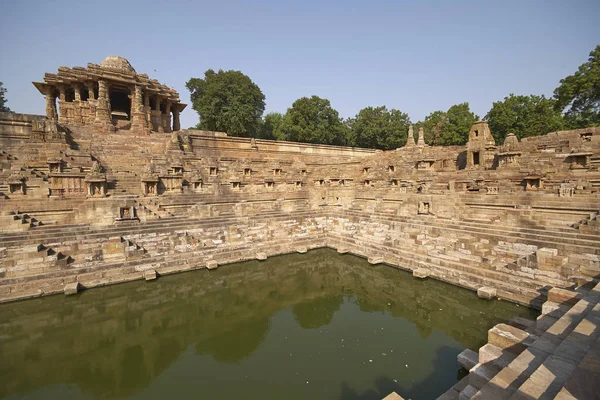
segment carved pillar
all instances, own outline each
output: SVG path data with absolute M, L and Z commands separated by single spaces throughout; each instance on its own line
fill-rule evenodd
M 74 100 L 77 101 L 81 101 L 81 87 L 79 83 L 75 83 L 71 86 L 73 86 L 74 92 Z
M 173 109 L 173 129 L 174 131 L 178 131 L 181 129 L 180 126 L 180 112 L 178 108 L 178 105 L 176 104 Z
M 86 84 L 88 92 L 88 100 L 95 100 L 95 93 L 94 86 L 94 82 L 86 82 Z
M 104 80 L 99 80 L 98 83 L 99 84 L 98 99 L 96 110 L 96 117 L 95 122 L 102 124 L 112 124 L 110 113 L 109 95 L 108 88 L 108 83 Z
M 66 111 L 64 103 L 66 102 L 66 89 L 64 85 L 58 85 L 59 93 L 59 100 L 58 105 L 59 103 L 58 121 L 64 123 L 66 118 Z
M 147 127 L 146 119 L 146 115 L 144 111 L 143 96 L 142 87 L 136 84 L 134 91 L 132 102 L 132 129 L 137 129 L 142 130 Z
M 161 133 L 164 133 L 164 129 L 162 121 L 162 117 L 161 104 L 162 100 L 160 96 L 156 96 L 156 100 L 157 120 L 157 131 Z
M 56 97 L 53 92 L 52 88 L 46 95 L 46 115 L 48 119 L 56 121 L 58 118 L 56 106 Z
M 167 132 L 171 132 L 171 111 L 172 103 L 170 100 L 166 100 L 165 114 L 162 115 L 163 121 L 164 131 Z

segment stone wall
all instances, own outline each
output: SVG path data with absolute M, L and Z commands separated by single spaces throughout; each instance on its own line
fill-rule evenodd
M 231 137 L 223 133 L 187 130 L 164 134 L 140 135 L 109 130 L 99 133 L 82 126 L 57 124 L 42 117 L 17 114 L 0 114 L 0 261 L 0 296 L 5 300 L 58 292 L 73 281 L 87 287 L 143 277 L 146 270 L 164 273 L 241 260 L 324 246 L 350 252 L 470 288 L 495 287 L 503 297 L 534 305 L 541 304 L 548 286 L 565 287 L 600 276 L 600 170 L 600 128 L 559 132 L 520 141 L 510 134 L 503 145 L 495 145 L 484 122 L 474 125 L 467 146 L 431 147 L 421 142 L 392 151 L 386 151 Z

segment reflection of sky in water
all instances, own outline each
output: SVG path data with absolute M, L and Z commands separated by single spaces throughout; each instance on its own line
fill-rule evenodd
M 329 250 L 316 250 L 304 255 L 291 255 L 221 267 L 215 271 L 203 271 L 166 277 L 152 283 L 139 282 L 92 290 L 74 298 L 54 297 L 0 306 L 0 354 L 5 361 L 0 366 L 0 397 L 36 399 L 117 398 L 150 399 L 178 398 L 313 399 L 378 399 L 395 390 L 406 398 L 434 398 L 456 382 L 458 368 L 455 356 L 466 347 L 476 349 L 485 342 L 487 330 L 496 323 L 518 315 L 528 316 L 529 310 L 504 302 L 480 300 L 471 292 L 431 280 L 421 281 L 404 272 L 383 266 L 371 267 L 366 261 L 350 255 L 340 256 Z

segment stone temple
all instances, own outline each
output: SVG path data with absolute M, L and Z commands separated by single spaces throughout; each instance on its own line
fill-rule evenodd
M 472 126 L 467 146 L 427 146 L 422 129 L 415 142 L 411 127 L 407 146 L 389 151 L 229 137 L 226 133 L 181 129 L 178 115 L 185 107 L 176 91 L 136 71 L 124 57 L 107 57 L 103 62 L 82 67 L 62 68 L 33 85 L 46 97 L 46 115 L 0 113 L 0 301 L 5 302 L 60 293 L 70 294 L 104 285 L 140 279 L 153 280 L 162 275 L 294 252 L 326 247 L 367 257 L 369 261 L 411 271 L 416 277 L 437 279 L 474 290 L 483 298 L 500 298 L 542 310 L 537 321 L 519 320 L 493 327 L 478 354 L 467 350 L 458 359 L 471 372 L 441 397 L 446 399 L 549 398 L 598 398 L 600 338 L 600 127 L 557 132 L 521 140 L 511 133 L 503 143 L 496 143 L 485 121 Z

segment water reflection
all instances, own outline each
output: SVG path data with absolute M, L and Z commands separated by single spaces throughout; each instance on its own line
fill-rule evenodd
M 365 260 L 349 255 L 340 256 L 332 250 L 316 250 L 304 255 L 296 254 L 227 266 L 211 271 L 206 270 L 166 277 L 152 283 L 136 282 L 93 290 L 74 297 L 57 296 L 0 306 L 0 397 L 49 398 L 59 396 L 65 398 L 163 398 L 167 396 L 183 398 L 278 398 L 378 398 L 382 391 L 398 390 L 414 399 L 432 397 L 456 381 L 456 354 L 466 347 L 476 349 L 485 342 L 487 330 L 496 323 L 518 315 L 528 315 L 531 311 L 505 302 L 479 300 L 474 293 L 431 280 L 421 281 L 404 272 L 383 266 L 370 266 Z

